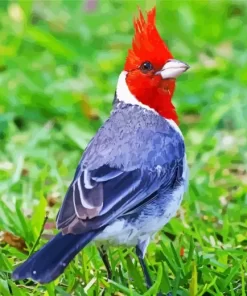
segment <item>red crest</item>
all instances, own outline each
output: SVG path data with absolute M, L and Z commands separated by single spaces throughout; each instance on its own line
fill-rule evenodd
M 156 27 L 156 7 L 147 12 L 146 20 L 141 10 L 139 8 L 139 14 L 138 18 L 134 19 L 134 31 L 135 31 L 132 43 L 132 48 L 128 50 L 128 55 L 126 59 L 124 70 L 129 71 L 138 67 L 145 61 L 149 61 L 152 62 L 153 66 L 158 69 L 163 66 L 166 60 L 172 58 L 172 55 L 169 51 L 165 43 L 162 39 Z

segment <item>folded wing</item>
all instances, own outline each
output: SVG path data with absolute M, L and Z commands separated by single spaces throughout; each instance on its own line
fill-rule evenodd
M 85 232 L 103 227 L 115 219 L 123 215 L 136 209 L 144 203 L 155 197 L 155 194 L 160 188 L 166 186 L 168 191 L 173 188 L 181 180 L 183 172 L 183 162 L 185 154 L 183 138 L 171 126 L 162 119 L 156 125 L 154 129 L 152 124 L 152 128 L 140 127 L 137 123 L 131 132 L 126 131 L 125 125 L 129 117 L 128 110 L 126 110 L 126 117 L 122 123 L 121 118 L 113 118 L 120 115 L 113 113 L 111 117 L 105 125 L 96 135 L 87 148 L 77 169 L 74 179 L 69 188 L 65 197 L 63 204 L 57 217 L 57 227 L 64 233 L 72 233 L 76 234 Z M 147 115 L 145 119 L 148 125 L 154 118 Z

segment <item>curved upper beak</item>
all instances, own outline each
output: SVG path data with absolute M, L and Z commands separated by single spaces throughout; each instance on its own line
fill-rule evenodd
M 181 61 L 175 59 L 171 59 L 169 60 L 168 60 L 161 70 L 156 72 L 155 74 L 157 75 L 161 75 L 163 79 L 173 79 L 177 77 L 186 71 L 190 68 L 187 64 Z

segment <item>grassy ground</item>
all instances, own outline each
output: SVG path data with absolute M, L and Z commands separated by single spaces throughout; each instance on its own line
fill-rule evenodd
M 155 1 L 111 1 L 101 0 L 96 11 L 86 12 L 82 1 L 31 1 L 17 1 L 0 1 L 0 205 L 0 228 L 2 235 L 0 254 L 0 295 L 100 295 L 101 288 L 106 287 L 106 295 L 137 295 L 154 296 L 159 289 L 163 292 L 173 291 L 173 295 L 246 295 L 247 255 L 247 196 L 246 153 L 247 77 L 247 7 L 245 1 L 157 1 L 158 26 L 175 57 L 191 64 L 191 70 L 178 81 L 174 100 L 180 115 L 181 128 L 185 136 L 190 167 L 190 187 L 177 216 L 157 236 L 157 240 L 148 247 L 147 261 L 155 284 L 150 290 L 146 290 L 139 265 L 131 249 L 111 248 L 109 253 L 115 279 L 110 283 L 106 283 L 106 272 L 94 245 L 89 246 L 79 254 L 63 275 L 50 285 L 37 285 L 31 282 L 13 282 L 9 277 L 14 266 L 25 259 L 33 247 L 43 223 L 46 211 L 50 212 L 49 219 L 38 248 L 55 232 L 54 225 L 55 216 L 82 153 L 88 141 L 109 114 L 118 75 L 122 69 L 127 49 L 130 45 L 132 33 L 132 19 L 138 4 L 145 8 L 150 6 Z

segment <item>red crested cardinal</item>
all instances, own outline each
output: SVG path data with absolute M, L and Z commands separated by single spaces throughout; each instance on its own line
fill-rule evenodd
M 188 177 L 188 170 L 183 136 L 178 126 L 178 117 L 172 101 L 177 77 L 189 68 L 187 64 L 174 58 L 159 34 L 156 27 L 156 9 L 152 8 L 145 16 L 140 10 L 138 18 L 134 20 L 134 36 L 131 49 L 129 49 L 124 68 L 119 77 L 114 98 L 113 109 L 109 117 L 90 142 L 84 152 L 75 173 L 57 217 L 57 228 L 61 231 L 55 237 L 13 271 L 13 279 L 21 279 L 30 278 L 41 283 L 47 283 L 55 279 L 62 274 L 72 259 L 92 240 L 104 246 L 109 245 L 117 245 L 134 246 L 142 268 L 148 288 L 153 284 L 145 264 L 144 258 L 148 244 L 153 237 L 176 213 L 179 207 L 186 189 Z M 109 262 L 106 255 L 101 247 L 100 252 L 110 277 L 111 273 Z

